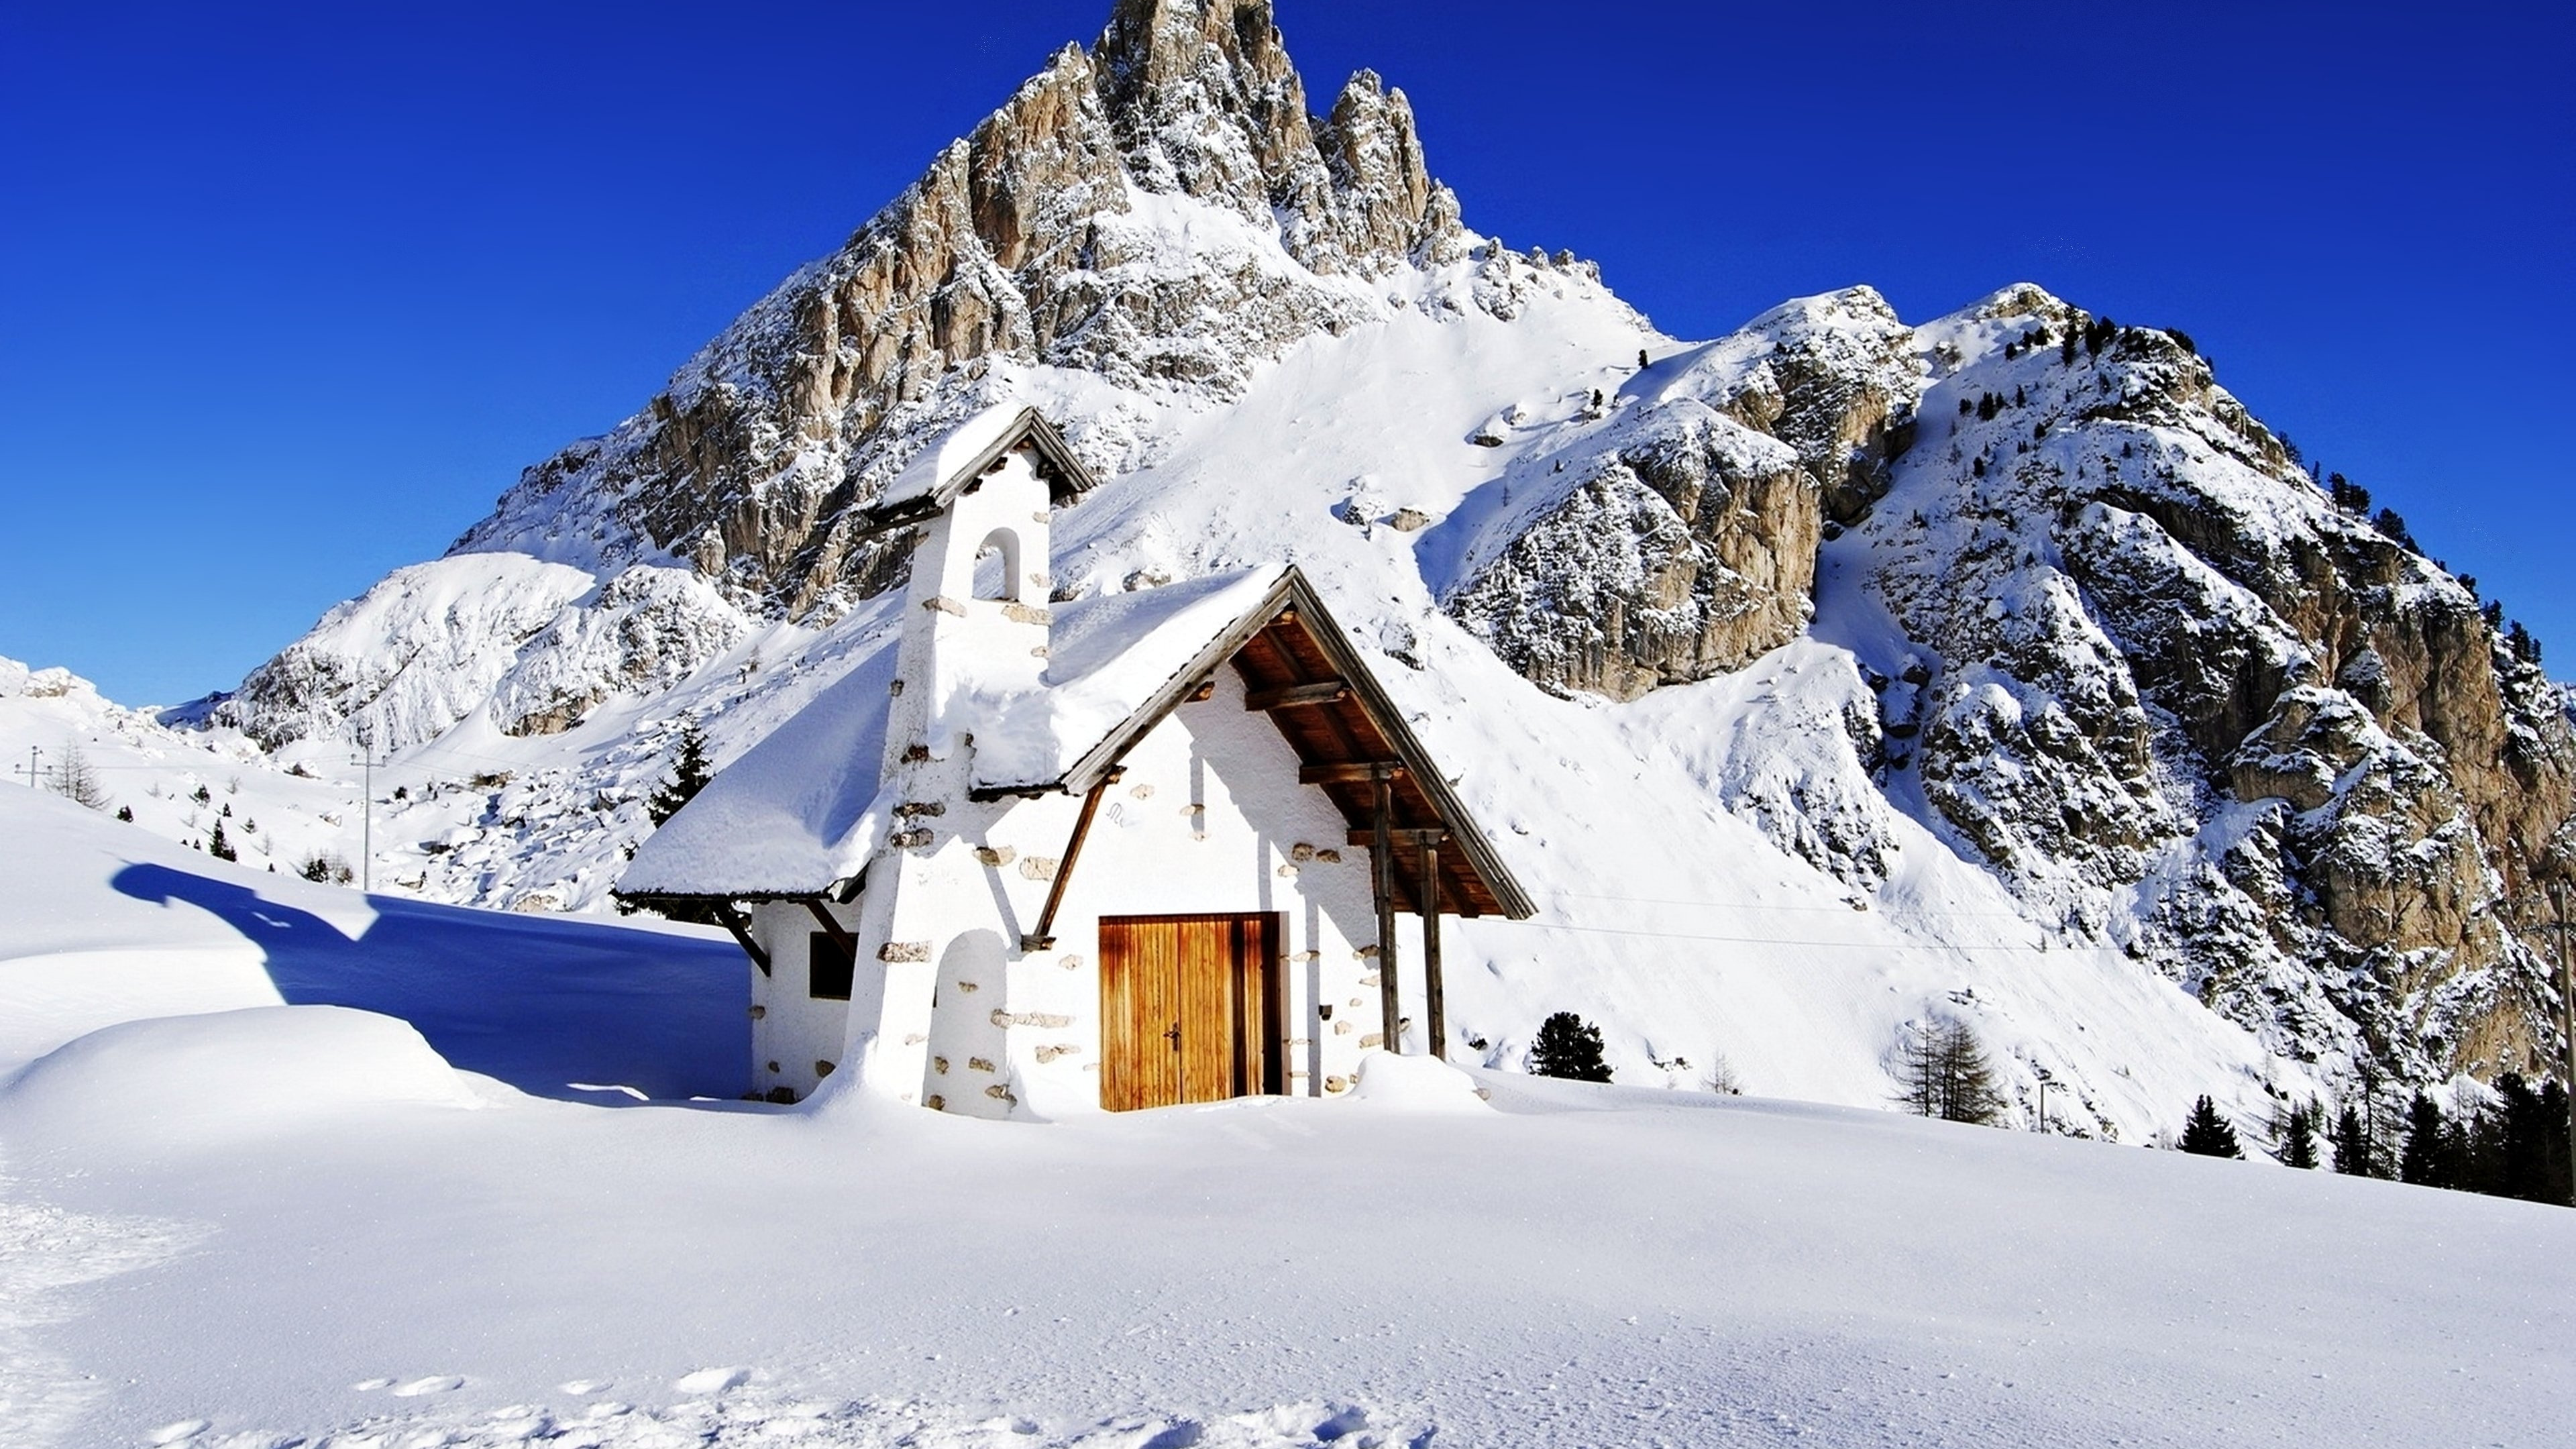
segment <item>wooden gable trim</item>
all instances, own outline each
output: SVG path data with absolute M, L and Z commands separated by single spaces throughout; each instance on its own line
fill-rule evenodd
M 1399 776 L 1417 792 L 1440 826 L 1447 834 L 1439 859 L 1446 882 L 1472 878 L 1491 899 L 1492 909 L 1513 920 L 1533 916 L 1535 907 L 1441 775 L 1428 752 L 1301 572 L 1291 565 L 1256 605 L 1210 642 L 1123 723 L 1074 763 L 1054 789 L 1085 794 L 1147 733 L 1182 702 L 1197 696 L 1216 670 L 1251 647 L 1272 651 L 1274 664 L 1284 664 L 1264 635 L 1275 626 L 1295 627 L 1326 661 L 1336 688 L 1347 692 L 1328 702 L 1299 703 L 1297 713 L 1316 716 L 1333 737 L 1344 759 L 1301 765 L 1301 782 L 1362 784 Z M 1485 908 L 1466 891 L 1446 892 L 1436 880 L 1421 895 L 1433 911 L 1453 897 L 1461 914 L 1482 915 Z M 1373 758 L 1341 713 L 1356 708 L 1387 747 L 1388 758 Z M 1411 895 L 1398 886 L 1398 899 Z
M 1481 879 L 1504 916 L 1521 920 L 1535 914 L 1535 906 L 1477 826 L 1395 704 L 1383 690 L 1352 643 L 1299 572 L 1291 568 L 1288 580 L 1290 597 L 1300 612 L 1298 623 L 1341 678 L 1352 684 L 1353 698 L 1405 768 L 1409 783 L 1424 796 L 1433 813 L 1449 831 L 1458 857 Z

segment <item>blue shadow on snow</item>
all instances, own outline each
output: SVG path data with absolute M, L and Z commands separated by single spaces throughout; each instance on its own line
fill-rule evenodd
M 602 1094 L 571 1091 L 570 1083 L 629 1085 L 655 1098 L 736 1097 L 750 1077 L 744 957 L 735 945 L 599 923 L 501 913 L 369 895 L 375 921 L 355 939 L 324 919 L 242 886 L 156 865 L 133 863 L 114 876 L 113 887 L 129 897 L 158 903 L 187 902 L 214 914 L 263 951 L 269 977 L 286 1002 L 361 1008 L 406 1020 L 454 1066 L 492 1076 L 532 1094 L 597 1102 Z

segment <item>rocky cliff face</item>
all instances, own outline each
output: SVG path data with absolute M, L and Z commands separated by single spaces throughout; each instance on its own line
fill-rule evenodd
M 981 401 L 996 364 L 1075 369 L 1147 397 L 1219 402 L 1238 394 L 1251 369 L 1299 339 L 1376 319 L 1386 308 L 1366 279 L 1464 250 L 1454 198 L 1429 178 L 1406 98 L 1363 71 L 1316 120 L 1263 0 L 1125 0 L 1090 51 L 1070 46 L 831 256 L 798 273 L 688 364 L 640 415 L 533 468 L 459 549 L 515 549 L 584 564 L 675 554 L 736 592 L 796 612 L 884 587 L 898 558 L 891 544 L 855 539 L 843 520 L 872 498 L 924 428 Z M 1114 468 L 1140 460 L 1113 420 L 1088 420 L 1074 440 Z
M 2406 544 L 2336 507 L 2176 333 L 2115 326 L 2023 286 L 1915 330 L 1863 291 L 1794 304 L 1638 380 L 1642 429 L 1682 395 L 1722 410 L 1804 468 L 1806 491 L 1748 487 L 1748 463 L 1699 467 L 1748 508 L 1733 533 L 1773 558 L 1813 538 L 1819 491 L 1836 538 L 1822 558 L 1842 583 L 1816 628 L 1853 644 L 1880 699 L 1879 718 L 1855 725 L 1853 750 L 1889 801 L 1907 801 L 2075 940 L 2098 939 L 2149 962 L 2287 1054 L 2371 1061 L 2415 1079 L 2540 1067 L 2557 1030 L 2538 943 L 2540 883 L 2566 873 L 2576 750 L 2554 688 L 2507 647 L 2468 589 Z M 1637 498 L 1675 498 L 1660 472 L 1618 452 L 1496 555 L 1450 607 L 1534 681 L 1621 697 L 1739 665 L 1806 623 L 1783 605 L 1808 571 L 1708 569 L 1723 535 Z M 1829 792 L 1768 816 L 1781 843 L 1866 888 L 1875 883 L 1872 852 L 1833 844 L 1880 837 L 1868 804 Z M 1716 611 L 1691 590 L 1702 572 L 1742 586 Z

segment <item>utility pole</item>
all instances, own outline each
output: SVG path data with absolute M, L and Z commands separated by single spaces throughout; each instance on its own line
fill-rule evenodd
M 372 770 L 375 763 L 371 743 L 362 738 L 362 836 L 361 888 L 363 893 L 372 891 Z
M 2044 1134 L 2049 1130 L 2046 1112 L 2046 1096 L 2050 1080 L 2044 1075 L 2038 1078 L 2038 1121 L 2037 1130 Z
M 41 754 L 40 746 L 30 745 L 30 762 L 27 768 L 28 782 L 31 789 L 41 789 L 41 785 L 38 767 L 38 760 Z
M 2571 1204 L 2576 1204 L 2576 966 L 2571 966 L 2568 937 L 2565 883 L 2563 879 L 2551 882 L 2550 894 L 2554 910 L 2554 926 L 2560 975 L 2560 1024 L 2562 1028 L 2562 1080 L 2570 1103 L 2568 1133 L 2569 1158 L 2571 1178 Z

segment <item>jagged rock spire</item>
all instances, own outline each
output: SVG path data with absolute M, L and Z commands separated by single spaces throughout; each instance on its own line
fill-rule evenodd
M 1094 371 L 1122 386 L 1231 396 L 1257 364 L 1304 337 L 1366 321 L 1367 303 L 1319 278 L 1455 260 L 1466 248 L 1454 197 L 1429 178 L 1409 104 L 1370 71 L 1354 75 L 1323 119 L 1314 118 L 1265 0 L 1120 0 L 1092 50 L 1069 45 L 831 256 L 792 277 L 681 370 L 666 391 L 609 437 L 582 441 L 529 472 L 458 549 L 514 549 L 588 566 L 675 553 L 742 592 L 799 610 L 828 593 L 882 587 L 896 555 L 859 546 L 846 524 L 900 458 L 913 429 L 978 403 L 971 394 L 994 357 Z M 1281 275 L 1257 258 L 1159 246 L 1133 202 L 1139 193 L 1184 197 L 1270 230 L 1311 276 Z
M 1289 251 L 1317 271 L 1384 269 L 1458 227 L 1455 204 L 1429 180 L 1410 107 L 1371 70 L 1355 73 L 1321 122 L 1311 117 L 1302 80 L 1286 52 L 1267 0 L 1120 0 L 1093 51 L 1103 102 L 1131 177 L 1148 190 L 1183 194 L 1229 207 L 1257 220 L 1285 217 Z

